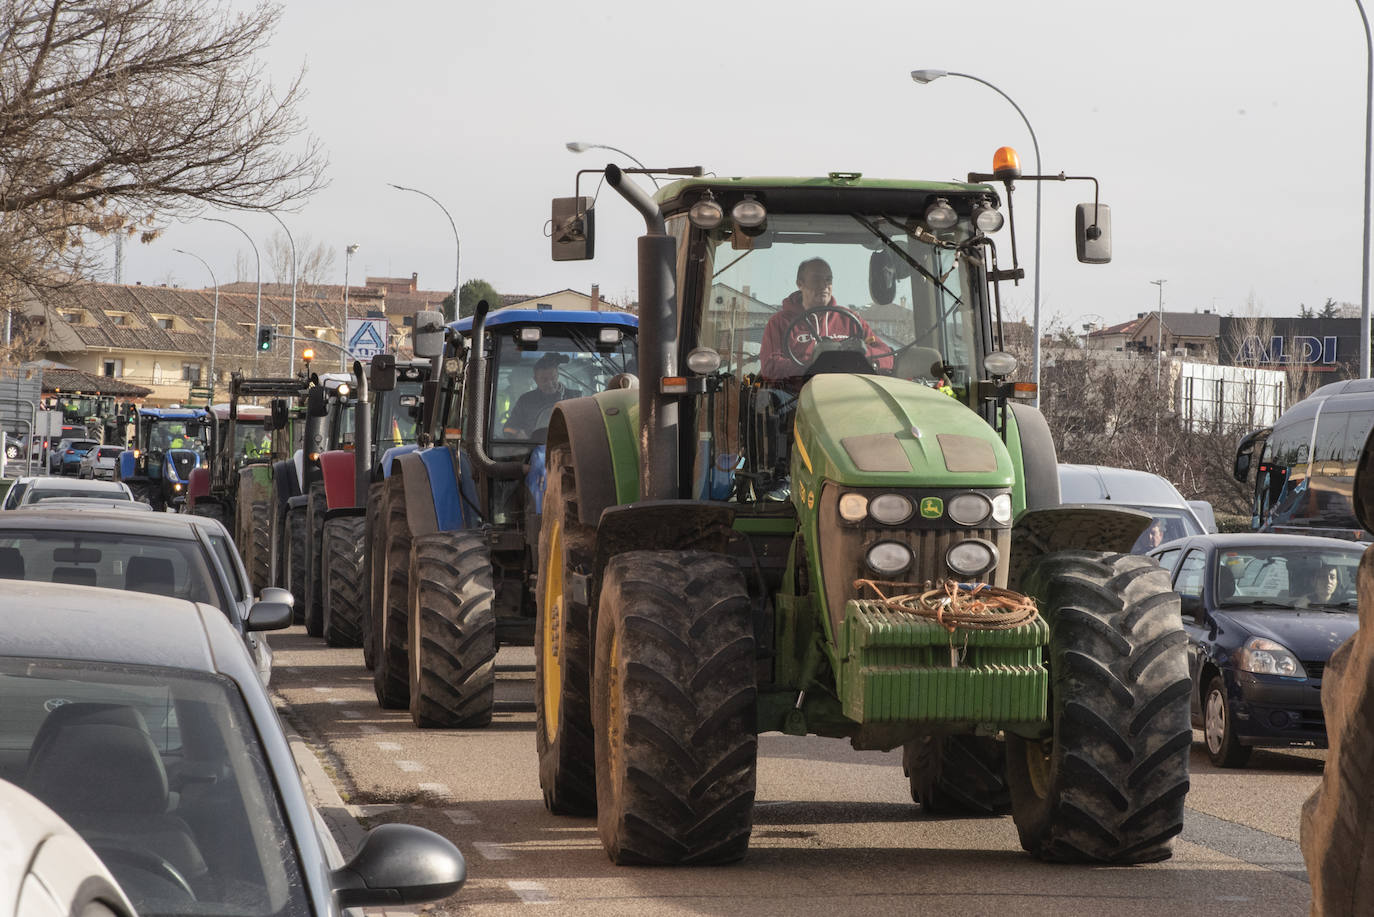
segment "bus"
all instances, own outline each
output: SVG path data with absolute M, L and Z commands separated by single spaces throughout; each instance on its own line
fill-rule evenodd
M 1353 497 L 1354 474 L 1374 422 L 1374 379 L 1358 379 L 1326 384 L 1282 414 L 1273 427 L 1252 431 L 1239 442 L 1233 466 L 1233 477 L 1245 484 L 1255 469 L 1251 526 L 1254 531 L 1316 535 L 1368 542 L 1372 539 L 1355 516 Z

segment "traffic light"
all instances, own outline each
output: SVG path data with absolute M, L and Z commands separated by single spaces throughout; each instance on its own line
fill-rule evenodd
M 258 326 L 257 346 L 259 351 L 269 351 L 272 345 L 273 329 L 271 326 Z

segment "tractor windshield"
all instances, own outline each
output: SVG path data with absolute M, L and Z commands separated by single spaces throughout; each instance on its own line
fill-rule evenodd
M 382 450 L 415 442 L 419 415 L 420 398 L 423 382 L 411 380 L 398 381 L 395 388 L 382 394 L 374 421 L 376 432 L 375 448 Z
M 206 453 L 210 432 L 210 423 L 198 420 L 154 419 L 149 426 L 147 447 L 149 451 L 166 451 L 170 449 L 190 449 L 202 454 Z
M 974 269 L 979 253 L 957 246 L 971 235 L 966 220 L 938 240 L 903 217 L 886 215 L 770 215 L 767 234 L 741 250 L 735 233 L 719 230 L 709 235 L 706 256 L 712 268 L 698 343 L 720 351 L 723 371 L 740 378 L 749 373 L 767 380 L 796 380 L 825 365 L 844 371 L 875 372 L 952 388 L 963 399 L 967 394 L 979 332 L 975 310 L 979 294 Z
M 527 445 L 542 442 L 555 405 L 562 400 L 590 395 L 605 390 L 610 380 L 618 374 L 635 371 L 635 330 L 626 326 L 586 324 L 542 329 L 537 342 L 520 342 L 510 328 L 494 328 L 495 350 L 492 393 L 490 442 Z M 610 342 L 601 341 L 602 329 L 617 340 Z

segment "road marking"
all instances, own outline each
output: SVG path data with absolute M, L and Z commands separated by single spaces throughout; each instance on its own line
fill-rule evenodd
M 320 693 L 330 693 L 334 690 L 332 687 L 320 686 L 315 686 L 313 690 Z
M 455 825 L 467 825 L 478 824 L 479 820 L 472 812 L 462 809 L 448 809 L 443 812 Z
M 370 724 L 356 724 L 360 732 L 366 735 L 379 734 L 383 731 L 380 727 Z M 346 715 L 350 713 L 359 713 L 356 711 L 343 711 Z
M 404 760 L 398 760 L 393 763 L 402 770 L 406 772 L 420 772 L 426 769 L 424 765 L 416 761 Z
M 360 719 L 363 715 L 361 711 L 353 710 L 344 710 L 340 712 L 345 718 L 354 719 Z
M 352 702 L 348 700 L 340 698 L 328 698 L 327 703 L 335 705 L 341 705 L 346 704 Z
M 525 903 L 533 904 L 548 903 L 553 903 L 552 897 L 546 888 L 541 883 L 533 881 L 509 881 L 507 886 Z
M 1181 839 L 1216 851 L 1225 855 L 1290 877 L 1308 884 L 1306 869 L 1299 845 L 1292 840 L 1186 808 L 1184 829 Z
M 485 859 L 492 860 L 506 860 L 513 859 L 514 855 L 500 844 L 494 842 L 480 841 L 473 841 L 473 846 Z
M 380 750 L 390 752 L 401 751 L 402 746 L 398 743 L 387 741 L 380 741 L 375 744 Z
M 420 790 L 437 796 L 450 797 L 453 795 L 452 789 L 443 783 L 431 782 L 426 783 L 419 783 L 417 786 Z

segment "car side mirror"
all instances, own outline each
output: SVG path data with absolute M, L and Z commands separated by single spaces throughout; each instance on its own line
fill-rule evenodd
M 434 832 L 413 825 L 393 823 L 378 826 L 367 833 L 352 860 L 330 874 L 331 887 L 340 908 L 415 904 L 442 899 L 455 893 L 466 880 L 466 866 L 463 856 L 454 844 Z
M 1184 595 L 1180 597 L 1180 608 L 1183 618 L 1190 618 L 1198 624 L 1204 623 L 1205 617 L 1205 610 L 1201 596 Z
M 416 313 L 414 322 L 413 351 L 416 357 L 427 359 L 442 355 L 445 342 L 446 327 L 443 321 L 443 314 L 437 311 L 425 310 Z
M 1107 205 L 1098 203 L 1080 203 L 1076 207 L 1075 228 L 1077 258 L 1079 262 L 1093 264 L 1104 264 L 1111 262 L 1111 222 L 1110 209 Z
M 249 631 L 259 631 L 283 629 L 292 625 L 292 604 L 279 601 L 260 600 L 250 607 L 245 625 L 245 629 Z
M 264 602 L 273 602 L 285 604 L 289 607 L 294 607 L 294 595 L 286 588 L 269 586 L 262 589 L 259 597 L 259 601 Z
M 897 273 L 894 258 L 888 251 L 878 251 L 871 254 L 869 263 L 868 282 L 871 301 L 878 305 L 891 304 L 895 298 Z

